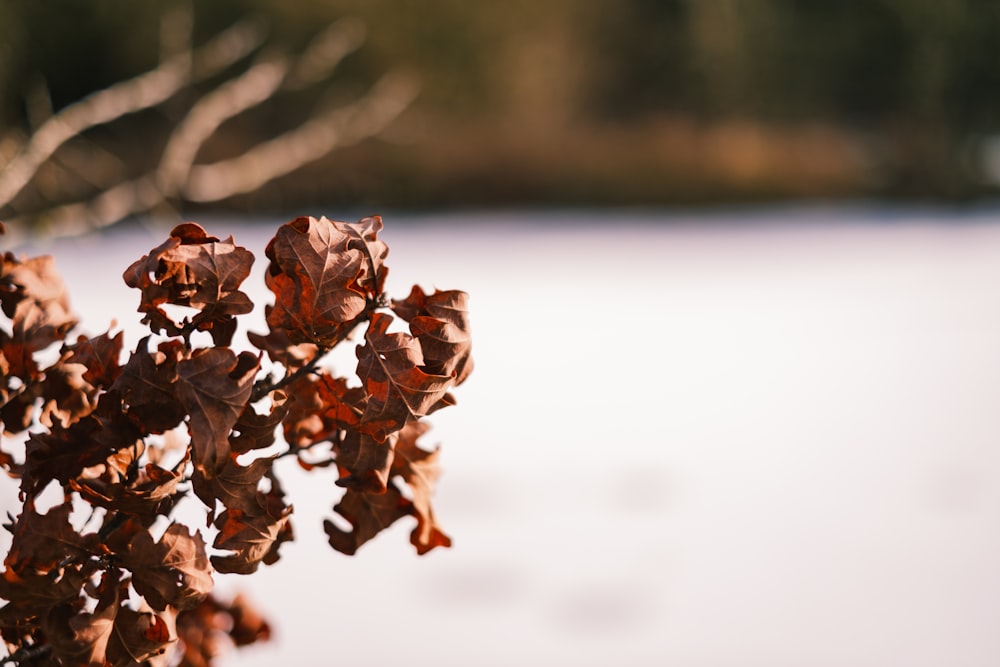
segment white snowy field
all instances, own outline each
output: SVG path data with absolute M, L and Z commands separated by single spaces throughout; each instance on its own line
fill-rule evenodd
M 231 654 L 224 665 L 301 665 L 477 667 L 886 667 L 994 667 L 1000 657 L 1000 213 L 850 208 L 805 208 L 691 214 L 617 212 L 385 216 L 390 294 L 402 298 L 413 284 L 470 292 L 476 371 L 456 393 L 459 405 L 434 415 L 426 443 L 441 442 L 444 472 L 434 506 L 455 547 L 418 558 L 406 540 L 412 525 L 404 521 L 349 559 L 328 547 L 321 524 L 339 495 L 330 472 L 302 473 L 292 464 L 281 468 L 295 511 L 296 541 L 283 547 L 280 563 L 248 578 L 216 577 L 221 591 L 243 590 L 268 611 L 276 641 Z M 167 227 L 122 229 L 100 236 L 17 250 L 54 253 L 86 332 L 99 333 L 116 318 L 131 348 L 139 338 L 137 296 L 120 281 L 123 268 L 166 238 Z M 259 257 L 246 290 L 263 301 L 264 245 L 282 219 L 260 225 L 201 220 L 217 237 L 231 234 Z M 262 310 L 248 317 L 249 328 L 261 331 Z

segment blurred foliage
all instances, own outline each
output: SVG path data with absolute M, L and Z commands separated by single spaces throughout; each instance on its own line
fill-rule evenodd
M 461 0 L 219 0 L 191 4 L 196 44 L 248 13 L 268 19 L 272 45 L 300 46 L 330 22 L 348 14 L 365 19 L 370 33 L 365 46 L 342 65 L 333 94 L 350 98 L 387 70 L 403 66 L 421 76 L 422 96 L 383 140 L 339 153 L 334 160 L 283 182 L 284 194 L 257 198 L 257 206 L 281 206 L 290 199 L 404 205 L 547 202 L 574 203 L 658 202 L 735 197 L 881 194 L 975 196 L 991 187 L 980 168 L 979 141 L 1000 131 L 1000 69 L 993 44 L 1000 31 L 1000 4 L 990 0 L 755 0 L 561 0 L 472 3 Z M 46 89 L 56 109 L 114 81 L 147 70 L 158 61 L 160 19 L 169 2 L 146 0 L 0 0 L 0 120 L 5 128 L 30 128 L 30 101 Z M 233 132 L 253 133 L 293 121 L 299 111 L 291 105 L 277 115 L 258 115 Z

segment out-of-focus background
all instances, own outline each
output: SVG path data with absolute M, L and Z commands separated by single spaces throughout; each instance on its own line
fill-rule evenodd
M 450 0 L 395 1 L 373 0 L 222 0 L 210 3 L 115 0 L 53 0 L 44 3 L 8 2 L 0 6 L 0 156 L 10 156 L 24 133 L 44 122 L 47 115 L 101 88 L 148 71 L 186 48 L 197 47 L 242 20 L 260 18 L 259 50 L 289 56 L 301 55 L 325 27 L 347 16 L 363 22 L 362 41 L 331 75 L 309 85 L 286 83 L 271 99 L 229 119 L 199 147 L 198 162 L 216 162 L 297 126 L 326 107 L 359 98 L 387 72 L 410 76 L 420 88 L 414 100 L 377 139 L 341 148 L 272 183 L 220 201 L 227 209 L 268 213 L 306 205 L 411 208 L 466 206 L 675 204 L 808 197 L 971 197 L 994 192 L 1000 177 L 1000 74 L 996 65 L 995 36 L 1000 30 L 1000 6 L 984 0 L 866 0 L 833 3 L 790 0 L 609 0 L 479 3 Z M 40 174 L 33 192 L 22 192 L 21 209 L 34 210 L 56 189 L 81 197 L 155 166 L 171 133 L 200 96 L 249 68 L 258 50 L 217 72 L 203 75 L 157 106 L 89 130 Z
M 331 474 L 284 469 L 298 533 L 277 564 L 249 578 L 217 577 L 222 594 L 244 591 L 272 617 L 275 640 L 227 655 L 224 665 L 485 666 L 882 667 L 886 665 L 992 667 L 1000 662 L 1000 268 L 1000 65 L 995 51 L 1000 5 L 978 1 L 608 0 L 484 3 L 442 0 L 146 2 L 50 0 L 0 3 L 0 215 L 10 232 L 0 243 L 18 253 L 52 253 L 87 332 L 102 333 L 114 318 L 133 346 L 143 334 L 121 271 L 161 241 L 178 219 L 196 219 L 220 238 L 231 234 L 259 257 L 246 291 L 265 303 L 263 249 L 277 225 L 299 214 L 385 217 L 390 294 L 405 295 L 411 284 L 470 291 L 476 371 L 456 393 L 459 405 L 435 414 L 426 440 L 444 447 L 435 511 L 455 545 L 418 559 L 402 522 L 348 559 L 328 548 L 320 525 L 339 496 Z M 260 307 L 243 328 L 263 330 Z

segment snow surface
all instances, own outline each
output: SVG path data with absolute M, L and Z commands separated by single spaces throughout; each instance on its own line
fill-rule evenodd
M 222 592 L 243 591 L 268 610 L 277 640 L 232 654 L 224 665 L 474 666 L 883 667 L 887 665 L 985 667 L 1000 663 L 1000 232 L 1000 217 L 989 210 L 963 212 L 861 208 L 721 211 L 710 215 L 654 212 L 516 213 L 386 216 L 390 294 L 402 298 L 413 284 L 470 292 L 476 371 L 456 393 L 458 406 L 435 414 L 425 443 L 441 443 L 444 472 L 434 506 L 455 547 L 417 558 L 407 540 L 412 524 L 404 521 L 348 559 L 327 546 L 321 524 L 339 495 L 330 472 L 300 473 L 293 463 L 280 469 L 295 510 L 296 541 L 283 547 L 281 562 L 248 578 L 216 576 Z M 167 228 L 134 228 L 30 249 L 54 254 L 88 333 L 101 333 L 113 318 L 126 330 L 127 348 L 139 339 L 137 296 L 120 281 L 123 268 L 166 238 Z M 246 290 L 262 301 L 263 246 L 281 220 L 254 225 L 212 219 L 202 223 L 217 236 L 232 234 L 259 257 Z M 262 309 L 248 317 L 248 328 L 262 332 Z M 336 367 L 350 373 L 350 353 Z

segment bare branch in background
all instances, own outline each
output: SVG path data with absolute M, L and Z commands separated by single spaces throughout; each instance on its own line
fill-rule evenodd
M 270 181 L 292 172 L 302 166 L 319 159 L 336 148 L 347 146 L 379 133 L 412 102 L 418 92 L 418 85 L 414 77 L 400 73 L 393 73 L 382 78 L 365 97 L 345 107 L 332 109 L 315 116 L 298 127 L 269 141 L 264 142 L 235 158 L 193 168 L 183 193 L 185 199 L 194 202 L 214 202 L 236 195 L 254 191 Z
M 296 57 L 274 52 L 263 53 L 248 68 L 199 97 L 171 132 L 154 170 L 107 187 L 87 201 L 55 205 L 39 213 L 7 218 L 12 225 L 25 225 L 32 219 L 43 221 L 48 235 L 75 235 L 112 224 L 129 216 L 153 211 L 178 216 L 172 206 L 185 202 L 213 202 L 251 192 L 336 150 L 381 133 L 414 99 L 419 87 L 415 76 L 395 71 L 381 78 L 366 95 L 346 105 L 321 108 L 295 128 L 250 147 L 237 157 L 201 165 L 194 163 L 202 147 L 226 121 L 285 92 L 298 90 L 325 80 L 344 57 L 361 47 L 367 30 L 361 21 L 349 18 L 338 21 L 322 32 Z M 223 59 L 205 59 L 207 45 L 194 60 L 190 53 L 171 56 L 165 64 L 150 73 L 99 92 L 57 115 L 53 120 L 70 113 L 73 108 L 89 105 L 94 100 L 111 99 L 86 111 L 87 126 L 116 119 L 128 111 L 113 115 L 107 109 L 113 101 L 120 111 L 131 100 L 130 110 L 139 110 L 138 101 L 152 107 L 164 101 L 184 85 L 180 77 L 150 76 L 164 70 L 172 74 L 187 59 L 203 77 L 211 64 L 222 65 Z M 7 172 L 20 159 L 24 168 L 30 166 L 33 174 L 59 148 L 36 138 L 49 125 L 47 121 L 9 166 Z M 185 28 L 179 15 L 170 31 L 164 26 L 161 49 L 167 54 Z M 55 135 L 63 144 L 71 138 L 62 119 L 63 135 Z M 168 87 L 157 91 L 147 89 L 154 84 Z M 0 189 L 4 183 L 4 173 L 0 174 Z M 134 82 L 146 80 L 142 87 Z M 79 119 L 74 126 L 83 127 Z
M 366 38 L 367 28 L 361 20 L 352 17 L 348 17 L 335 22 L 313 39 L 296 62 L 285 83 L 285 88 L 289 90 L 298 90 L 327 79 L 342 59 L 359 48 Z
M 165 197 L 172 197 L 178 190 L 189 172 L 199 150 L 206 140 L 212 136 L 223 122 L 271 98 L 284 79 L 289 67 L 288 59 L 283 56 L 263 56 L 243 74 L 228 81 L 198 100 L 171 135 L 157 170 L 157 185 Z
M 8 205 L 32 179 L 41 165 L 51 157 L 60 146 L 89 128 L 110 122 L 125 115 L 155 106 L 170 98 L 191 82 L 207 78 L 238 61 L 257 48 L 263 42 L 264 30 L 257 21 L 241 21 L 218 35 L 193 53 L 189 51 L 179 54 L 147 73 L 115 84 L 63 109 L 45 122 L 30 138 L 19 154 L 12 159 L 0 172 L 0 206 Z

